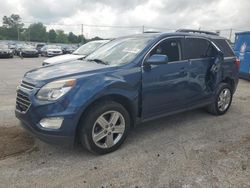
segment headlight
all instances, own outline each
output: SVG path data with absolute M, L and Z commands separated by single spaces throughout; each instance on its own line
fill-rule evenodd
M 63 96 L 73 88 L 76 82 L 76 80 L 74 79 L 69 79 L 67 80 L 62 80 L 51 82 L 42 87 L 37 94 L 37 98 L 41 100 L 46 100 L 53 101 L 58 99 Z

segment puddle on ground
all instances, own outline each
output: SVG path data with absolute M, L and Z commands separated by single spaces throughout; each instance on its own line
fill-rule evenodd
M 10 156 L 17 155 L 29 150 L 31 150 L 34 146 L 34 138 L 33 138 L 26 132 L 21 127 L 15 126 L 13 127 L 1 127 L 0 130 L 0 159 L 2 159 L 6 158 Z

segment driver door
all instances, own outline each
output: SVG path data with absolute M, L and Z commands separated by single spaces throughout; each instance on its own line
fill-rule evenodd
M 171 38 L 164 40 L 154 47 L 148 54 L 145 59 L 144 63 L 151 56 L 155 54 L 160 54 L 168 56 L 168 63 L 164 64 L 154 65 L 148 65 L 144 64 L 142 68 L 142 111 L 143 119 L 150 119 L 159 116 L 174 112 L 180 110 L 184 110 L 186 107 L 186 97 L 189 91 L 188 84 L 188 68 L 189 64 L 187 60 L 182 60 L 182 41 L 185 40 L 181 37 L 176 38 Z

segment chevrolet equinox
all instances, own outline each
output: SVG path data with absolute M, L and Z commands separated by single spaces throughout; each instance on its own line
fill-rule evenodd
M 95 51 L 82 60 L 34 69 L 26 73 L 17 89 L 16 110 L 16 117 L 22 121 L 21 125 L 42 140 L 51 143 L 62 145 L 72 145 L 78 142 L 89 151 L 99 154 L 109 153 L 117 149 L 124 141 L 131 127 L 140 123 L 172 114 L 197 108 L 205 107 L 210 114 L 219 115 L 225 114 L 229 108 L 238 83 L 238 75 L 239 63 L 226 39 L 221 37 L 214 33 L 191 30 L 180 30 L 173 33 L 146 33 L 118 38 L 106 44 Z

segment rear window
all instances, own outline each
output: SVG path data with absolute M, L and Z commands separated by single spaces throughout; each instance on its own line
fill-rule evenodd
M 184 48 L 183 53 L 184 59 L 195 59 L 211 57 L 214 55 L 214 49 L 210 42 L 204 39 L 194 38 L 188 38 L 184 40 Z
M 224 57 L 230 57 L 235 56 L 233 51 L 227 41 L 223 39 L 214 39 L 213 41 L 220 49 L 223 53 L 224 55 Z

